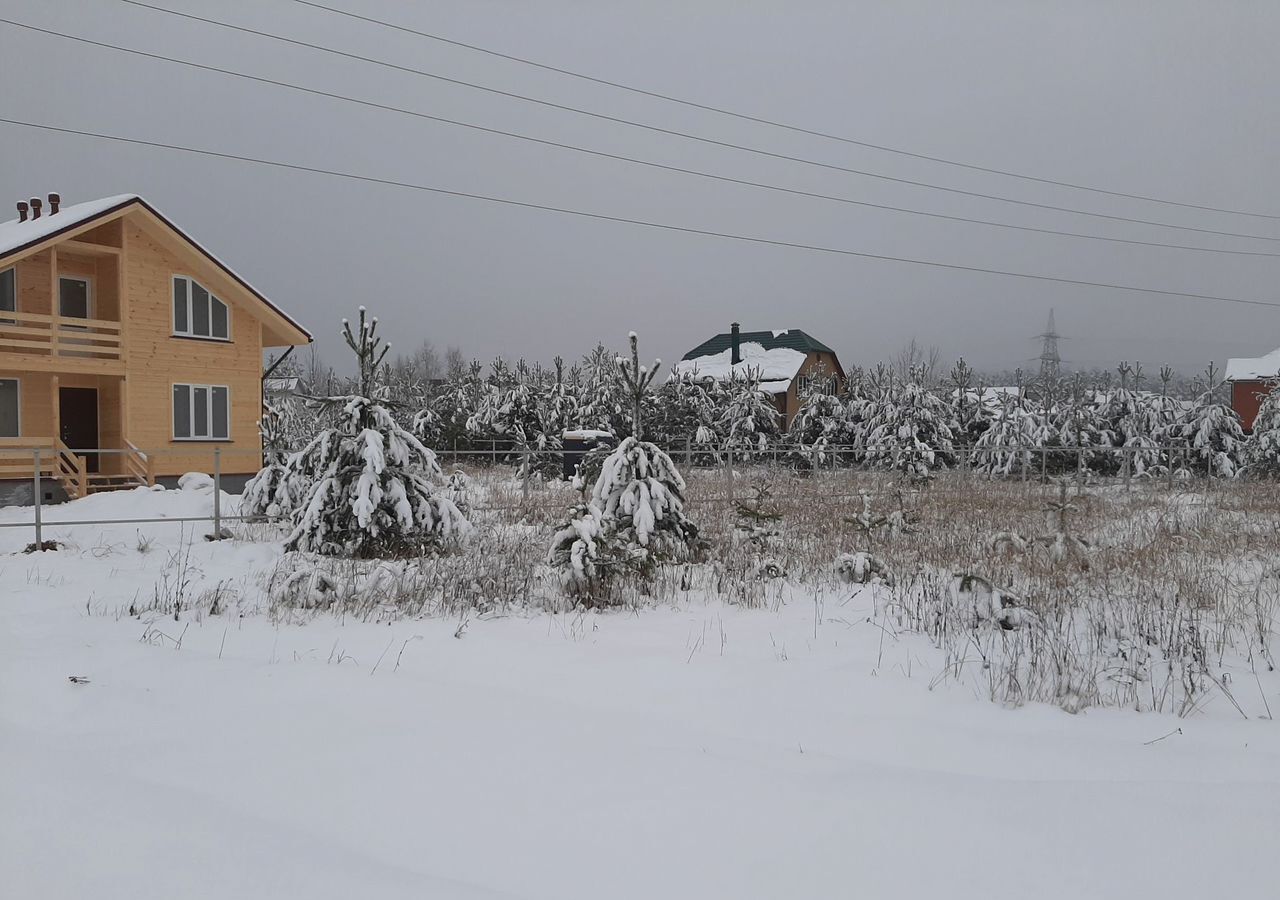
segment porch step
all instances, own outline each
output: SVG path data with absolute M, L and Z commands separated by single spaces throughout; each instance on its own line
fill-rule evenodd
M 137 487 L 144 486 L 144 482 L 135 476 L 126 474 L 118 475 L 96 474 L 88 474 L 88 492 L 93 493 L 124 490 L 131 490 Z

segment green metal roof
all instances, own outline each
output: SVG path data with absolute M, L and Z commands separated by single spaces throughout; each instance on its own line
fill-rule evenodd
M 767 350 L 779 348 L 793 349 L 804 353 L 815 352 L 826 352 L 835 355 L 834 351 L 824 344 L 800 329 L 789 329 L 785 331 L 742 331 L 739 336 L 741 343 L 756 343 L 761 345 Z M 722 352 L 731 348 L 732 334 L 728 332 L 717 335 L 694 348 L 684 355 L 683 360 L 690 360 Z

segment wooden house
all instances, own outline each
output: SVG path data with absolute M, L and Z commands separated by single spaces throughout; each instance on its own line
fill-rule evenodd
M 743 332 L 735 321 L 728 332 L 718 334 L 689 351 L 673 368 L 673 375 L 723 379 L 750 374 L 759 380 L 760 389 L 770 396 L 781 417 L 782 427 L 789 428 L 804 397 L 814 389 L 837 394 L 846 378 L 835 351 L 800 329 Z
M 1260 358 L 1236 358 L 1228 360 L 1225 376 L 1231 387 L 1231 406 L 1241 418 L 1243 429 L 1250 433 L 1262 402 L 1262 398 L 1271 391 L 1273 384 L 1280 379 L 1280 348 Z
M 220 448 L 220 469 L 234 483 L 260 468 L 261 443 L 257 425 L 263 405 L 262 362 L 264 349 L 304 344 L 312 339 L 305 329 L 141 197 L 129 194 L 65 207 L 51 193 L 46 211 L 39 198 L 18 204 L 19 218 L 0 227 L 0 479 L 32 481 L 33 449 L 41 449 L 43 474 L 73 498 L 100 489 L 170 481 L 188 471 L 211 472 L 214 447 Z

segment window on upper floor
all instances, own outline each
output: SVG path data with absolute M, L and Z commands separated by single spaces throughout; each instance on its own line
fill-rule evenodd
M 211 385 L 173 384 L 173 436 L 175 440 L 229 440 L 229 390 L 227 386 Z
M 61 276 L 58 280 L 59 297 L 58 308 L 59 315 L 72 318 L 88 319 L 92 317 L 92 293 L 90 280 L 86 277 L 70 276 Z
M 230 341 L 230 316 L 228 306 L 194 279 L 184 276 L 173 276 L 173 333 L 177 335 L 225 341 Z
M 798 393 L 802 398 L 815 394 L 826 394 L 833 395 L 837 393 L 837 387 L 835 378 L 825 376 L 801 375 L 798 379 Z
M 16 275 L 16 268 L 10 268 L 0 272 L 0 311 L 15 312 L 17 308 Z M 7 320 L 11 325 L 13 320 Z

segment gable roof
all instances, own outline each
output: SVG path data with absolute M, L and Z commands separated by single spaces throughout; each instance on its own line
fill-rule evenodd
M 56 213 L 46 213 L 38 218 L 22 221 L 15 219 L 0 224 L 0 269 L 11 259 L 26 255 L 56 240 L 68 232 L 85 230 L 96 223 L 116 218 L 135 208 L 144 210 L 170 230 L 187 245 L 292 327 L 309 342 L 313 339 L 309 331 L 255 288 L 229 266 L 196 241 L 138 194 L 124 194 L 63 207 Z
M 739 332 L 740 343 L 755 343 L 767 350 L 786 348 L 804 353 L 815 352 L 826 352 L 835 356 L 835 351 L 800 329 L 782 329 L 767 331 Z M 684 355 L 683 360 L 690 360 L 715 354 L 731 349 L 732 337 L 730 331 L 718 334 L 694 348 Z
M 688 376 L 724 380 L 749 376 L 758 379 L 760 389 L 770 393 L 784 393 L 807 359 L 806 352 L 786 347 L 767 349 L 755 341 L 742 341 L 740 345 L 740 362 L 733 364 L 731 347 L 706 355 L 679 361 L 673 366 L 671 374 L 673 378 Z
M 22 221 L 15 219 L 0 224 L 0 265 L 7 256 L 19 254 L 33 246 L 67 231 L 111 214 L 136 200 L 142 200 L 136 194 L 125 194 L 63 207 L 57 213 L 45 214 L 38 218 Z
M 1227 361 L 1225 373 L 1225 379 L 1229 381 L 1248 380 L 1263 380 L 1275 378 L 1280 372 L 1280 348 L 1260 358 L 1234 358 Z

